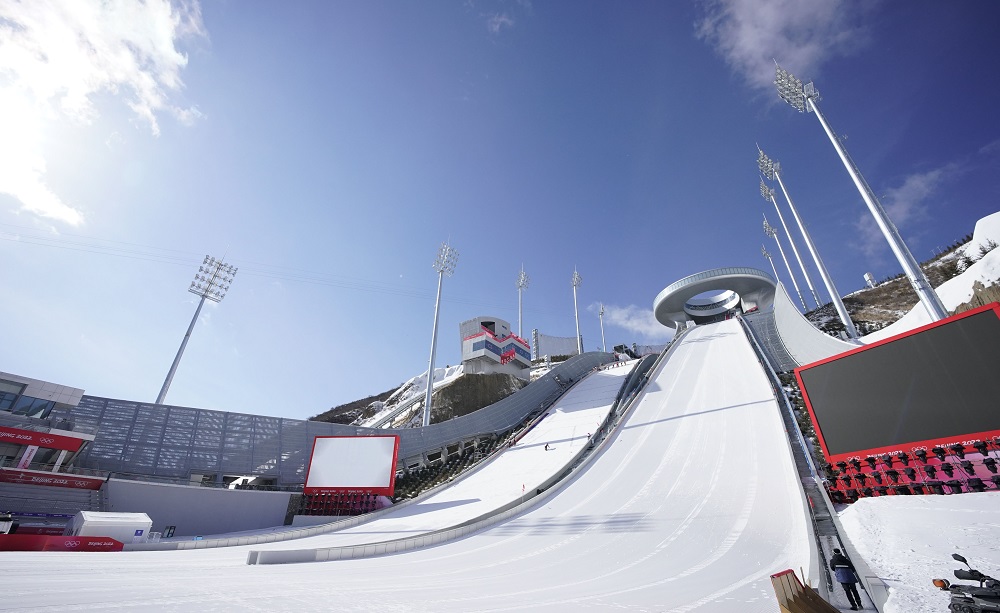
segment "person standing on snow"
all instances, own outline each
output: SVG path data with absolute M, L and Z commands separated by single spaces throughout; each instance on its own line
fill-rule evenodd
M 838 548 L 834 548 L 830 563 L 830 567 L 834 572 L 837 580 L 842 586 L 851 604 L 851 610 L 858 610 L 863 608 L 860 596 L 855 586 L 859 579 L 852 563 Z

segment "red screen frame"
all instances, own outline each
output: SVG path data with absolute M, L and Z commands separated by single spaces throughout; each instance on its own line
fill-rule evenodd
M 903 451 L 909 453 L 920 449 L 929 450 L 935 447 L 945 448 L 958 444 L 968 447 L 977 441 L 994 439 L 1000 435 L 1000 430 L 979 431 L 958 436 L 954 435 L 948 437 L 909 442 L 881 447 L 864 449 L 831 455 L 815 414 L 813 406 L 802 380 L 801 372 L 867 350 L 981 313 L 991 311 L 1000 319 L 1000 303 L 994 302 L 887 338 L 882 340 L 823 359 L 794 369 L 794 373 L 818 440 L 824 455 L 830 464 L 855 458 L 862 459 L 869 456 L 879 456 Z
M 400 439 L 399 435 L 374 435 L 370 436 L 363 435 L 359 436 L 320 436 L 314 437 L 313 445 L 311 449 L 309 462 L 307 466 L 306 478 L 304 483 L 308 483 L 317 441 L 321 439 L 344 438 L 348 439 L 367 438 L 393 438 L 394 442 L 392 462 L 390 469 L 389 485 L 385 487 L 331 487 L 327 486 L 317 487 L 303 487 L 303 493 L 308 495 L 323 494 L 354 493 L 367 493 L 392 497 L 394 491 Z

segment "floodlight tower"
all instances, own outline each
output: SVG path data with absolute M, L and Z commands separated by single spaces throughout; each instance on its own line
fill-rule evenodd
M 796 208 L 781 178 L 780 164 L 772 160 L 758 148 L 759 153 L 758 162 L 761 171 L 767 179 L 776 180 L 781 188 L 811 255 L 838 314 L 850 338 L 857 338 L 859 334 L 851 319 L 830 275 L 818 253 L 818 251 L 798 213 Z M 774 201 L 773 190 L 770 190 L 771 198 Z
M 605 310 L 603 303 L 601 303 L 599 312 L 599 316 L 601 329 L 602 347 L 602 351 L 606 352 L 606 346 L 604 330 L 603 321 L 603 317 Z
M 797 283 L 794 275 L 780 242 L 776 229 L 770 225 L 765 215 L 763 225 L 763 229 L 766 235 L 774 238 L 778 247 L 779 252 L 785 264 L 801 304 L 803 312 L 808 311 L 808 308 Z
M 763 198 L 772 202 L 779 216 L 779 219 L 784 230 L 786 237 L 790 244 L 794 255 L 798 263 L 817 308 L 822 304 L 819 299 L 812 284 L 806 268 L 803 263 L 794 241 L 777 203 L 774 197 L 774 191 L 766 186 L 762 179 L 760 182 L 760 193 Z
M 430 423 L 434 367 L 436 348 L 436 340 L 439 317 L 439 310 L 443 279 L 446 275 L 450 277 L 454 272 L 459 253 L 446 242 L 440 245 L 438 255 L 432 266 L 439 276 L 435 306 L 430 357 L 427 375 L 427 381 L 422 425 L 427 427 Z
M 582 355 L 583 351 L 582 342 L 582 338 L 580 333 L 579 318 L 577 302 L 577 289 L 582 282 L 582 278 L 575 269 L 571 280 L 573 288 L 574 304 L 578 353 Z
M 821 98 L 812 81 L 806 84 L 776 64 L 776 73 L 775 82 L 779 96 L 799 112 L 813 112 L 816 116 L 847 170 L 916 293 L 932 321 L 940 320 L 948 316 L 948 312 L 902 239 L 897 229 L 886 213 L 874 193 L 849 155 L 838 137 L 831 128 L 816 103 Z
M 771 255 L 766 249 L 764 245 L 761 245 L 761 252 L 764 257 L 768 259 L 771 266 L 776 280 L 778 280 L 778 274 Z
M 525 272 L 522 265 L 521 270 L 517 278 L 516 284 L 518 291 L 518 337 L 523 339 L 522 332 L 522 293 L 529 285 L 530 280 L 528 275 Z
M 190 286 L 188 291 L 201 297 L 193 317 L 155 402 L 155 404 L 163 404 L 175 373 L 206 299 L 218 303 L 224 298 L 238 269 L 206 254 L 204 261 Z

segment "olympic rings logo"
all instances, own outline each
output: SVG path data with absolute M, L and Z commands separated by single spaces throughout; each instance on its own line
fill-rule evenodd
M 80 544 L 79 541 L 69 540 L 64 541 L 64 546 L 68 548 L 72 548 L 79 547 Z
M 46 437 L 41 437 L 39 440 L 40 443 L 45 444 L 50 444 L 55 442 L 55 439 Z

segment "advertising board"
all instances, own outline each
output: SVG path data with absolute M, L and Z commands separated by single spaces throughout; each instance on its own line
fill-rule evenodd
M 993 303 L 842 354 L 795 369 L 795 374 L 824 454 L 830 463 L 859 458 L 957 445 L 970 448 L 977 442 L 991 440 L 1000 435 L 1000 411 L 996 410 L 1000 386 L 1000 304 Z

